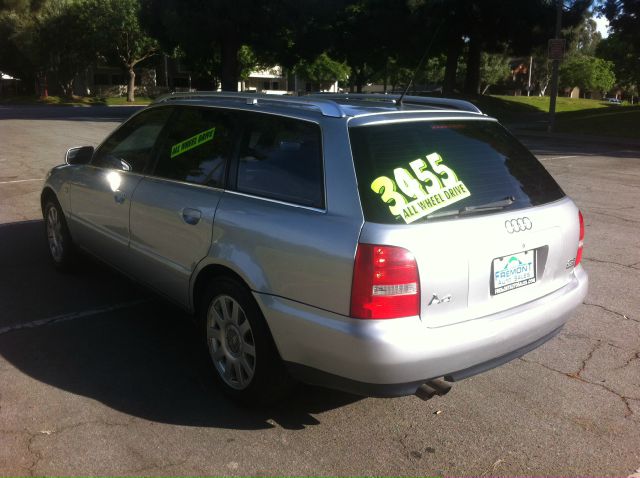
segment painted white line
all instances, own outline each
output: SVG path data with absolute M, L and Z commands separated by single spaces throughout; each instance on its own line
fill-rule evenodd
M 0 181 L 0 184 L 8 184 L 19 183 L 28 182 L 41 181 L 45 181 L 42 179 L 24 179 L 22 180 L 18 180 L 4 181 Z
M 133 300 L 135 301 L 126 302 L 85 311 L 70 313 L 33 321 L 0 328 L 0 335 L 11 332 L 23 329 L 39 327 L 45 325 L 67 321 L 91 316 L 136 306 L 150 301 L 147 299 Z
M 566 156 L 556 156 L 544 158 L 541 158 L 540 161 L 545 161 L 559 159 L 567 159 L 579 157 L 576 155 L 568 155 Z

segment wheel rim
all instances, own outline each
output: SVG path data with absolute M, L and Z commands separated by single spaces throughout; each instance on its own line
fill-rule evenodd
M 249 386 L 255 373 L 256 360 L 255 343 L 251 326 L 244 311 L 238 302 L 230 296 L 221 295 L 214 298 L 210 305 L 207 316 L 207 338 L 209 350 L 216 369 L 223 381 L 229 386 L 237 390 L 242 390 Z
M 63 247 L 62 224 L 56 207 L 53 206 L 48 209 L 46 226 L 47 228 L 47 234 L 50 251 L 53 258 L 56 262 L 60 262 L 64 253 Z

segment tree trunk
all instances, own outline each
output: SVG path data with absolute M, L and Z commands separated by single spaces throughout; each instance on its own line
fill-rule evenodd
M 478 34 L 473 34 L 470 38 L 468 55 L 467 60 L 467 68 L 464 86 L 464 93 L 473 96 L 478 96 L 480 89 L 480 77 L 481 55 L 482 52 L 481 47 L 481 43 Z
M 238 54 L 240 47 L 240 43 L 236 38 L 229 36 L 224 39 L 221 48 L 221 85 L 223 91 L 238 92 L 238 87 L 239 71 Z
M 453 93 L 455 89 L 458 63 L 458 59 L 460 55 L 462 43 L 460 39 L 456 37 L 450 37 L 447 49 L 447 54 L 443 84 L 443 95 L 449 95 Z
M 135 73 L 133 69 L 133 67 L 128 67 L 128 73 L 129 75 L 127 87 L 127 102 L 134 102 L 135 100 L 135 92 L 134 94 L 135 86 Z
M 386 57 L 384 71 L 384 75 L 383 90 L 384 94 L 387 94 L 388 90 L 388 69 L 389 59 L 390 58 Z

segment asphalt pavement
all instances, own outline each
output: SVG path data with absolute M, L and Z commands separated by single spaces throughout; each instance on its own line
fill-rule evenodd
M 523 139 L 582 210 L 586 222 L 585 265 L 592 281 L 587 299 L 561 333 L 538 350 L 497 369 L 457 383 L 449 394 L 425 402 L 415 397 L 372 400 L 302 385 L 284 404 L 268 409 L 249 411 L 224 398 L 213 383 L 207 354 L 187 316 L 127 279 L 89 259 L 73 274 L 58 274 L 49 263 L 38 197 L 46 170 L 62 162 L 67 147 L 97 144 L 136 108 L 0 107 L 0 474 L 5 475 L 473 475 L 630 475 L 640 468 L 640 150 L 630 145 L 588 143 L 576 140 L 527 137 Z

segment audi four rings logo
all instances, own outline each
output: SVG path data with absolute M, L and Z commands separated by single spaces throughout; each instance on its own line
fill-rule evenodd
M 508 233 L 512 233 L 519 232 L 532 229 L 532 224 L 531 220 L 527 217 L 519 218 L 505 221 L 505 226 Z

